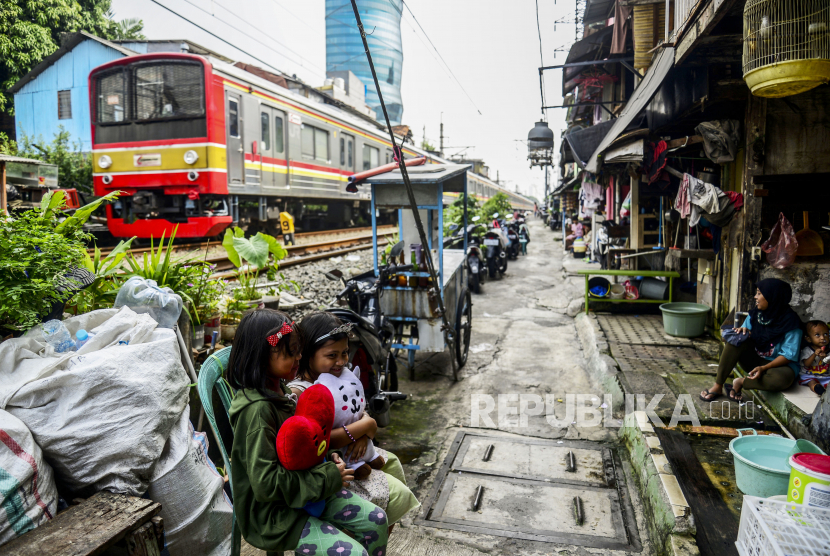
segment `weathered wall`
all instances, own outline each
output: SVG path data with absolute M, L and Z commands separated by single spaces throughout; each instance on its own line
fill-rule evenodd
M 805 93 L 781 99 L 770 99 L 767 104 L 766 155 L 764 174 L 801 174 L 830 172 L 830 90 L 826 87 L 819 87 Z
M 793 289 L 793 299 L 791 304 L 796 311 L 803 320 L 819 319 L 830 323 L 830 261 L 816 262 L 805 261 L 798 261 L 782 271 L 768 266 L 760 271 L 760 278 L 778 278 L 790 283 Z

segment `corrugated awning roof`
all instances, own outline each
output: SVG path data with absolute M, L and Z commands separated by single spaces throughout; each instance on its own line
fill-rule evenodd
M 30 159 L 22 157 L 15 156 L 4 154 L 0 154 L 0 162 L 7 163 L 7 162 L 16 163 L 23 163 L 41 165 L 50 164 L 43 161 L 35 159 Z
M 613 125 L 615 121 L 610 120 L 585 128 L 567 132 L 564 137 L 569 146 L 573 156 L 574 160 L 580 168 L 584 169 L 587 161 L 591 155 Z
M 598 173 L 601 166 L 600 157 L 603 153 L 620 134 L 622 134 L 652 99 L 674 64 L 675 48 L 668 47 L 661 49 L 640 84 L 634 92 L 623 110 L 594 152 L 587 161 L 585 169 L 592 173 Z

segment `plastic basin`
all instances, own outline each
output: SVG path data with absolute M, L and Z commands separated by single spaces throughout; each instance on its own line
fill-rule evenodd
M 683 302 L 674 302 L 659 305 L 662 312 L 664 329 L 666 333 L 672 336 L 689 338 L 699 336 L 704 333 L 707 316 L 710 310 L 708 306 L 702 304 Z
M 790 477 L 789 453 L 795 445 L 795 440 L 773 436 L 760 436 L 751 429 L 739 429 L 739 437 L 732 440 L 729 445 L 729 449 L 733 456 L 737 486 L 744 494 L 766 498 L 771 496 L 787 494 Z M 752 431 L 752 436 L 743 436 L 744 431 Z

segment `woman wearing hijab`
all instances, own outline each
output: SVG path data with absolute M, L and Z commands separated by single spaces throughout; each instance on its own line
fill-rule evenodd
M 726 379 L 730 376 L 737 363 L 745 370 L 749 370 L 747 377 L 736 378 L 731 386 L 725 384 L 725 388 L 731 400 L 742 401 L 742 388 L 769 391 L 783 391 L 793 384 L 799 373 L 798 359 L 802 335 L 802 321 L 789 305 L 792 297 L 792 289 L 786 282 L 776 279 L 766 279 L 757 283 L 755 298 L 756 309 L 751 310 L 742 327 L 735 330 L 738 334 L 747 335 L 747 339 L 736 346 L 727 343 L 720 358 L 718 371 L 714 386 L 700 394 L 702 401 L 711 401 L 721 396 Z

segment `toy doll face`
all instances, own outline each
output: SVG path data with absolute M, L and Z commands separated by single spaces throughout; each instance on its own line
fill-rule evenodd
M 349 412 L 353 415 L 358 414 L 363 407 L 364 401 L 363 393 L 359 381 L 349 381 L 339 386 L 337 392 L 333 394 L 335 401 L 338 405 L 340 410 L 344 412 Z

